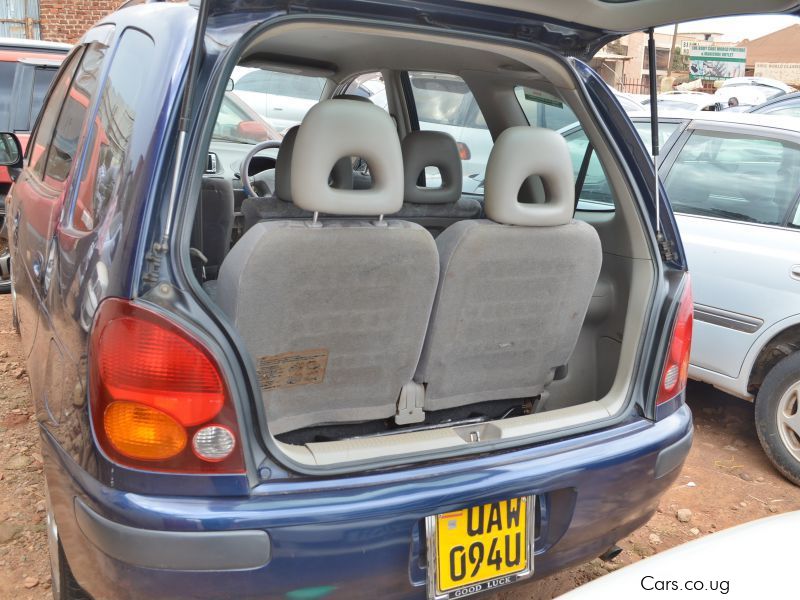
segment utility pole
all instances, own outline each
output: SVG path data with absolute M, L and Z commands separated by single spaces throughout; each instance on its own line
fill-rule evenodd
M 673 57 L 674 48 L 675 48 L 678 31 L 678 23 L 675 23 L 674 26 L 671 44 L 669 49 L 668 62 L 667 73 L 667 77 L 671 76 Z

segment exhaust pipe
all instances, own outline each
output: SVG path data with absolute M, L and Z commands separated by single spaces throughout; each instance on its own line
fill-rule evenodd
M 598 557 L 603 561 L 608 562 L 612 561 L 624 550 L 615 544 L 610 547 L 602 554 Z

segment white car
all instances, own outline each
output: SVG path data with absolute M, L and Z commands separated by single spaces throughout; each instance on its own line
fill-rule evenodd
M 717 103 L 721 101 L 713 95 L 704 92 L 684 91 L 669 91 L 658 95 L 658 107 L 659 111 L 713 111 L 717 110 Z M 649 111 L 649 100 L 645 106 Z
M 792 551 L 800 523 L 800 512 L 791 512 L 761 519 L 691 541 L 622 568 L 560 596 L 562 600 L 593 600 L 599 598 L 647 599 L 655 597 L 680 598 L 726 598 L 739 599 L 762 598 L 789 598 L 795 595 L 791 590 L 796 588 L 796 556 Z M 756 552 L 747 552 L 747 548 L 756 548 Z
M 320 77 L 301 76 L 256 68 L 236 67 L 231 78 L 234 84 L 233 93 L 246 103 L 275 129 L 280 132 L 300 123 L 309 109 L 319 101 L 325 85 L 325 79 Z
M 727 106 L 731 98 L 735 98 L 738 106 L 756 106 L 783 94 L 795 91 L 792 87 L 780 81 L 762 77 L 736 77 L 724 81 L 720 88 L 716 90 L 714 96 L 717 102 Z
M 800 119 L 794 117 L 725 112 L 688 113 L 660 117 L 661 159 L 660 174 L 677 219 L 692 276 L 694 299 L 694 332 L 688 376 L 708 383 L 732 395 L 755 402 L 755 415 L 758 434 L 766 453 L 781 473 L 800 485 Z M 614 211 L 611 191 L 594 152 L 586 159 L 586 136 L 577 125 L 561 132 L 567 139 L 576 174 L 582 170 L 582 160 L 588 160 L 578 206 L 583 210 Z M 650 118 L 631 116 L 636 129 L 649 145 Z

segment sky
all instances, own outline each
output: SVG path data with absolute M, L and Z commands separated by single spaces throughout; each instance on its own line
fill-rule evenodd
M 722 40 L 734 42 L 740 41 L 746 38 L 751 40 L 789 26 L 800 23 L 800 18 L 793 16 L 775 15 L 765 16 L 754 16 L 727 17 L 682 23 L 679 26 L 679 32 L 695 32 L 702 31 L 724 33 Z M 659 32 L 672 33 L 673 27 L 669 26 L 655 29 Z

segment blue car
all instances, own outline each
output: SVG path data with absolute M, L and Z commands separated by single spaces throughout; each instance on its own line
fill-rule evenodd
M 582 60 L 619 33 L 671 21 L 753 9 L 725 2 L 672 8 L 665 2 L 464 2 L 369 1 L 285 3 L 250 0 L 207 0 L 185 3 L 131 1 L 93 27 L 67 56 L 48 94 L 24 157 L 13 134 L 0 134 L 0 158 L 16 178 L 7 201 L 14 316 L 24 347 L 44 452 L 54 596 L 58 599 L 457 598 L 539 577 L 603 554 L 649 518 L 676 477 L 692 442 L 692 418 L 684 398 L 692 327 L 692 300 L 685 256 L 668 200 L 657 191 L 652 159 L 612 92 Z M 266 111 L 230 108 L 224 97 L 236 93 L 235 66 L 269 72 L 259 80 L 275 86 L 250 96 L 282 102 Z M 466 186 L 462 162 L 470 160 L 458 128 L 486 128 L 493 138 L 481 186 Z M 272 136 L 247 114 L 282 114 L 297 122 Z M 585 134 L 580 153 L 554 130 L 576 120 Z M 585 187 L 589 162 L 606 180 L 603 202 L 592 202 L 597 180 Z M 386 106 L 374 105 L 361 89 L 386 91 Z M 459 112 L 468 93 L 477 110 L 467 122 Z M 762 2 L 767 9 L 786 10 L 794 3 Z

